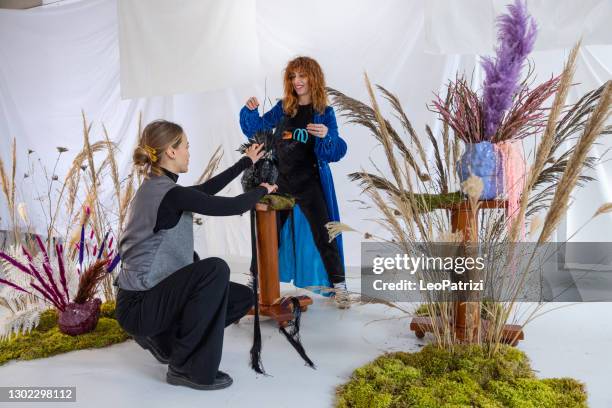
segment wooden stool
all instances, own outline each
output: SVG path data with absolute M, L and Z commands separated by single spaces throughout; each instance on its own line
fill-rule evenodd
M 481 305 L 479 301 L 474 302 L 458 301 L 454 303 L 454 332 L 457 339 L 463 342 L 469 342 L 477 336 L 479 327 L 486 335 L 489 323 L 485 318 L 481 322 L 480 315 Z M 435 209 L 446 209 L 451 211 L 451 224 L 453 232 L 463 231 L 463 242 L 478 242 L 478 222 L 477 211 L 473 211 L 468 199 L 460 202 L 439 204 Z M 418 338 L 423 338 L 426 332 L 434 332 L 434 327 L 442 327 L 443 323 L 438 317 L 414 317 L 410 324 L 410 328 Z M 521 325 L 506 324 L 502 332 L 502 342 L 516 346 L 520 340 L 524 339 Z M 481 200 L 478 204 L 478 210 L 507 208 L 507 200 Z M 435 326 L 431 319 L 437 319 Z M 472 327 L 472 332 L 468 331 Z
M 255 205 L 256 215 L 256 226 L 257 260 L 259 287 L 259 311 L 261 315 L 269 316 L 278 322 L 279 326 L 283 326 L 293 318 L 291 302 L 287 299 L 281 301 L 280 292 L 277 226 L 276 211 L 266 204 L 259 203 Z M 306 311 L 308 306 L 313 303 L 312 299 L 305 295 L 297 296 L 302 311 Z M 254 315 L 254 308 L 248 313 Z

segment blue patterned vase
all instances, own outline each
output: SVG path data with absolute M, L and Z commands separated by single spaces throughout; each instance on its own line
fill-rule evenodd
M 465 151 L 461 157 L 458 168 L 460 182 L 463 182 L 472 175 L 480 177 L 483 183 L 483 190 L 480 199 L 484 200 L 493 199 L 503 194 L 503 167 L 500 154 L 496 150 L 492 143 L 486 141 L 475 143 L 467 143 Z

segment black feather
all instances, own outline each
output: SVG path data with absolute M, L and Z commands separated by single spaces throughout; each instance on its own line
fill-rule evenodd
M 273 131 L 257 132 L 248 142 L 243 144 L 239 147 L 238 151 L 244 154 L 249 146 L 256 144 L 264 144 L 264 149 L 265 153 L 263 157 L 257 161 L 254 165 L 244 171 L 241 181 L 244 192 L 254 189 L 262 183 L 275 184 L 278 178 L 278 160 L 275 154 L 274 147 L 274 141 L 275 135 Z
M 280 327 L 279 329 L 304 360 L 309 367 L 316 369 L 315 365 L 307 355 L 303 346 L 301 343 L 299 334 L 300 326 L 301 309 L 298 297 L 291 297 L 284 300 L 285 301 L 289 300 L 292 302 L 293 312 L 293 319 L 287 323 L 287 327 Z

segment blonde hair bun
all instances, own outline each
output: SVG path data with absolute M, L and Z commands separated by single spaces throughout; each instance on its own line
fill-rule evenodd
M 151 173 L 158 176 L 162 174 L 162 170 L 160 166 L 160 158 L 163 152 L 170 147 L 177 148 L 181 142 L 184 134 L 182 127 L 175 123 L 160 119 L 149 123 L 143 130 L 138 144 L 133 153 L 133 163 L 146 178 Z

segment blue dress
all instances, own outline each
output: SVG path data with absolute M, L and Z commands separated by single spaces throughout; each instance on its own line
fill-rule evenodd
M 281 232 L 281 243 L 279 249 L 279 275 L 281 282 L 292 282 L 296 287 L 330 286 L 329 278 L 313 239 L 309 224 L 297 204 L 293 209 L 293 214 L 295 234 L 295 246 L 296 250 L 294 257 L 293 237 L 289 221 L 285 223 Z M 338 206 L 331 172 L 329 166 L 329 162 L 336 162 L 343 158 L 347 150 L 346 142 L 339 136 L 334 110 L 328 105 L 323 114 L 314 111 L 313 122 L 317 124 L 324 124 L 328 129 L 328 134 L 323 138 L 316 137 L 314 149 L 323 192 L 330 221 L 340 221 Z M 240 125 L 243 132 L 249 138 L 259 131 L 274 129 L 284 116 L 281 100 L 275 106 L 261 117 L 256 109 L 252 111 L 245 106 L 240 110 Z M 342 266 L 345 270 L 344 261 L 342 235 L 337 235 L 336 240 Z

